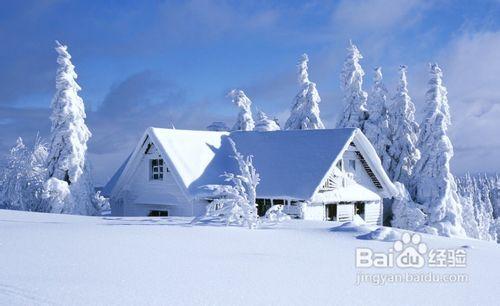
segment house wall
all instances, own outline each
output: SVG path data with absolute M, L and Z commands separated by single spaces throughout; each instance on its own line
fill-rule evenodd
M 365 214 L 364 219 L 368 224 L 375 225 L 382 225 L 383 208 L 382 201 L 372 201 L 374 202 L 369 202 L 365 203 Z
M 365 170 L 361 162 L 358 157 L 353 150 L 350 149 L 345 152 L 343 156 L 343 161 L 344 171 L 353 175 L 354 180 L 359 184 L 368 189 L 374 192 L 379 192 L 378 188 L 374 184 L 370 177 Z M 355 160 L 356 165 L 354 170 L 349 168 L 349 160 Z
M 373 225 L 382 225 L 382 221 L 383 209 L 382 201 L 372 201 L 368 202 L 365 202 L 364 214 L 363 218 L 366 223 Z M 325 205 L 321 204 L 308 204 L 304 209 L 302 217 L 305 220 L 316 220 L 321 221 L 326 220 L 326 214 Z M 355 214 L 355 208 L 354 203 L 348 203 L 338 204 L 337 202 L 337 222 L 345 222 L 352 221 Z
M 142 154 L 135 170 L 124 187 L 122 193 L 126 195 L 125 199 L 112 199 L 111 203 L 113 215 L 131 216 L 147 216 L 151 210 L 168 210 L 169 216 L 189 216 L 199 213 L 200 208 L 198 203 L 194 203 L 188 200 L 175 180 L 173 176 L 172 170 L 164 159 L 164 167 L 163 180 L 152 180 L 150 177 L 150 159 L 161 158 L 154 146 L 149 150 L 148 154 L 144 154 L 147 143 L 142 150 Z M 170 172 L 166 172 L 166 167 L 170 168 Z
M 308 204 L 304 209 L 302 218 L 305 220 L 314 220 L 323 221 L 325 218 L 325 209 L 324 205 L 320 205 Z

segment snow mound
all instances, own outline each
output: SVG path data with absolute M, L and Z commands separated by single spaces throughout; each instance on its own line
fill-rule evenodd
M 374 228 L 374 226 L 371 226 L 367 224 L 366 223 L 362 218 L 356 215 L 355 214 L 352 221 L 346 222 L 337 227 L 331 229 L 331 231 L 338 232 L 357 232 L 362 233 L 371 232 Z
M 360 235 L 356 237 L 357 239 L 368 240 L 374 240 L 391 242 L 402 239 L 401 238 L 401 234 L 400 232 L 390 228 L 384 227 L 378 227 L 378 228 L 366 234 Z

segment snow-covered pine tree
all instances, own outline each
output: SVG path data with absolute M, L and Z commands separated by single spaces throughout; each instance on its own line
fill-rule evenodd
M 218 218 L 222 217 L 224 221 L 227 225 L 232 224 L 236 224 L 246 226 L 253 228 L 257 227 L 259 223 L 259 217 L 257 212 L 256 195 L 256 189 L 260 180 L 259 175 L 253 165 L 253 156 L 248 156 L 244 157 L 241 153 L 237 151 L 236 146 L 233 140 L 229 137 L 229 142 L 234 155 L 232 157 L 236 160 L 240 174 L 228 173 L 224 174 L 225 180 L 233 185 L 208 185 L 203 188 L 211 192 L 211 196 L 216 199 L 207 207 L 206 216 L 212 218 Z
M 450 170 L 450 161 L 453 156 L 453 147 L 447 133 L 451 120 L 442 110 L 448 108 L 447 91 L 442 82 L 442 72 L 437 64 L 430 64 L 430 74 L 429 89 L 426 94 L 426 103 L 425 114 L 418 146 L 422 155 L 415 167 L 413 177 L 413 183 L 416 202 L 422 204 L 427 215 L 427 231 L 431 233 L 446 236 L 465 236 L 462 217 L 462 207 L 454 178 Z
M 399 70 L 400 78 L 396 93 L 392 100 L 391 111 L 389 114 L 390 131 L 392 136 L 392 143 L 388 151 L 391 158 L 391 162 L 388 174 L 393 181 L 397 181 L 403 183 L 410 191 L 410 178 L 412 175 L 414 166 L 420 158 L 420 153 L 417 146 L 419 127 L 415 120 L 415 107 L 409 95 L 407 86 L 408 86 L 406 75 L 406 66 L 400 66 Z
M 389 171 L 392 158 L 390 156 L 388 151 L 392 141 L 391 131 L 389 127 L 389 116 L 387 98 L 388 92 L 382 80 L 383 79 L 381 67 L 375 68 L 372 91 L 369 97 L 368 104 L 369 117 L 364 126 L 364 133 L 373 145 L 381 160 L 383 168 L 387 171 Z
M 319 103 L 322 101 L 316 88 L 316 83 L 309 81 L 308 70 L 308 62 L 309 60 L 307 54 L 303 54 L 301 57 L 297 66 L 298 70 L 298 80 L 300 88 L 299 92 L 295 97 L 290 116 L 285 124 L 285 130 L 310 129 L 325 129 L 324 125 L 320 117 Z
M 42 204 L 42 200 L 43 184 L 47 177 L 47 172 L 45 165 L 47 154 L 46 148 L 37 136 L 33 149 L 28 149 L 23 143 L 22 138 L 18 138 L 16 144 L 10 151 L 7 167 L 2 172 L 0 179 L 2 182 L 0 190 L 0 206 L 4 208 L 20 210 L 44 212 L 45 210 Z
M 257 113 L 257 121 L 255 126 L 255 130 L 258 131 L 273 131 L 280 130 L 280 128 L 276 122 L 277 121 L 268 118 L 268 117 L 263 111 L 259 110 Z
M 462 212 L 463 226 L 467 236 L 471 238 L 479 239 L 479 228 L 478 223 L 476 219 L 474 204 L 474 183 L 469 173 L 466 173 L 465 177 L 460 178 L 456 178 L 458 189 L 459 194 L 461 198 L 462 208 Z
M 493 185 L 491 190 L 492 198 L 493 214 L 495 218 L 499 218 L 500 216 L 500 178 L 498 174 L 496 174 L 492 181 Z
M 237 120 L 232 129 L 232 130 L 253 131 L 255 126 L 254 120 L 252 116 L 251 106 L 252 102 L 245 94 L 242 90 L 232 89 L 228 94 L 234 104 L 239 107 L 240 111 L 239 111 Z
M 45 193 L 48 205 L 53 208 L 52 212 L 61 213 L 71 213 L 93 215 L 97 213 L 94 189 L 92 183 L 86 158 L 87 142 L 90 138 L 91 134 L 85 123 L 86 114 L 83 100 L 78 94 L 81 88 L 76 81 L 77 75 L 66 46 L 56 41 L 57 61 L 59 65 L 56 76 L 56 92 L 51 105 L 52 113 L 50 117 L 52 124 L 47 166 L 51 183 L 47 187 L 58 186 L 59 190 L 51 189 Z M 53 198 L 46 195 L 54 195 L 60 192 L 66 193 L 66 189 L 70 190 L 71 196 L 66 195 L 65 207 L 61 207 L 60 196 Z M 60 182 L 53 181 L 58 179 Z M 50 202 L 55 199 L 54 203 Z
M 493 209 L 490 197 L 490 190 L 487 176 L 486 175 L 482 176 L 479 176 L 476 181 L 476 190 L 477 194 L 476 199 L 476 215 L 479 226 L 479 231 L 480 239 L 484 240 L 493 241 L 497 240 L 496 226 L 496 222 L 493 216 Z
M 343 69 L 341 75 L 341 89 L 343 93 L 343 97 L 344 111 L 337 126 L 340 128 L 345 128 L 350 127 L 359 128 L 364 132 L 364 125 L 369 116 L 367 108 L 367 94 L 363 89 L 363 82 L 364 72 L 359 62 L 363 57 L 356 46 L 350 40 L 349 42 L 348 53 L 345 59 Z

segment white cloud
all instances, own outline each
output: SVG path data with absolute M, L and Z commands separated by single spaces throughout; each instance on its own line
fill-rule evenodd
M 352 31 L 359 30 L 372 30 L 370 31 L 383 30 L 397 26 L 399 28 L 406 24 L 413 23 L 415 19 L 419 17 L 418 11 L 422 10 L 425 6 L 425 2 L 417 0 L 398 1 L 390 0 L 342 0 L 339 4 L 333 15 L 333 19 L 336 24 Z
M 456 149 L 456 159 L 454 163 L 458 171 L 462 172 L 468 169 L 498 170 L 498 157 L 500 145 L 500 126 L 499 122 L 500 114 L 500 58 L 497 53 L 500 48 L 500 32 L 480 32 L 476 33 L 465 33 L 454 40 L 444 49 L 439 58 L 444 70 L 444 80 L 448 89 L 454 124 L 451 131 Z

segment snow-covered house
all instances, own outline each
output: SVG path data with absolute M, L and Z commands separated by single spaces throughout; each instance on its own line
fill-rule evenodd
M 237 166 L 232 154 L 229 138 L 235 142 L 237 150 L 245 155 L 253 155 L 254 164 L 260 175 L 261 181 L 257 188 L 257 202 L 260 215 L 273 205 L 284 205 L 284 211 L 293 216 L 304 219 L 348 221 L 357 213 L 369 223 L 378 224 L 382 223 L 383 199 L 392 197 L 396 191 L 394 186 L 383 169 L 372 145 L 359 129 L 346 128 L 340 129 L 271 131 L 267 132 L 249 131 L 222 132 L 148 128 L 141 138 L 134 151 L 115 174 L 105 188 L 104 193 L 111 198 L 112 215 L 139 216 L 198 216 L 204 214 L 206 206 L 212 199 L 200 187 L 211 184 L 225 184 L 221 175 L 226 172 L 238 173 Z

